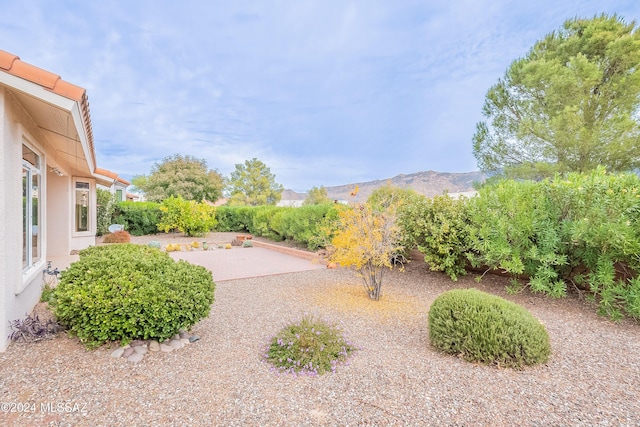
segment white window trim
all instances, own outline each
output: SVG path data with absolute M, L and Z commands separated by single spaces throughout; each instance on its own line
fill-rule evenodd
M 16 284 L 15 295 L 19 295 L 41 274 L 45 267 L 46 261 L 46 241 L 45 237 L 46 229 L 45 222 L 46 214 L 46 173 L 43 172 L 46 170 L 46 159 L 44 155 L 24 134 L 24 130 L 20 128 L 21 134 L 21 144 L 26 146 L 36 154 L 39 158 L 39 168 L 33 168 L 38 170 L 40 178 L 40 191 L 38 204 L 39 214 L 38 233 L 40 233 L 40 260 L 33 264 L 22 270 L 22 280 Z M 21 156 L 21 169 L 24 165 L 24 161 Z
M 95 180 L 81 177 L 74 177 L 72 181 L 72 204 L 71 209 L 72 215 L 70 215 L 71 219 L 71 228 L 73 237 L 94 237 L 96 233 L 96 187 Z M 89 201 L 88 224 L 88 231 L 76 231 L 75 215 L 76 203 L 76 183 L 89 183 Z

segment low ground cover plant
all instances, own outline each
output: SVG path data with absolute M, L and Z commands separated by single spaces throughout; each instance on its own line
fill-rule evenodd
M 300 322 L 290 324 L 277 333 L 271 340 L 264 356 L 278 371 L 295 374 L 305 374 L 314 375 L 323 374 L 330 371 L 334 372 L 339 364 L 345 362 L 350 354 L 355 351 L 355 347 L 344 339 L 340 330 L 313 316 L 304 316 Z
M 551 351 L 548 333 L 542 323 L 522 307 L 505 299 L 473 289 L 458 289 L 444 292 L 433 302 L 428 315 L 430 340 L 433 347 L 448 354 L 458 355 L 468 361 L 517 368 L 546 362 Z
M 92 247 L 80 251 L 80 259 L 69 267 L 64 273 L 59 284 L 54 290 L 51 306 L 58 321 L 89 347 L 95 347 L 109 341 L 120 341 L 124 344 L 135 339 L 155 339 L 162 341 L 174 335 L 181 329 L 187 330 L 197 322 L 208 315 L 213 302 L 215 285 L 210 272 L 203 267 L 194 265 L 184 261 L 175 261 L 166 253 L 146 245 L 118 244 Z

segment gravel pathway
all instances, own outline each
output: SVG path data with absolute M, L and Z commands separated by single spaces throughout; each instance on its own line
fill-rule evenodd
M 89 351 L 64 333 L 51 340 L 30 344 L 12 344 L 0 357 L 0 426 L 139 426 L 161 425 L 184 426 L 519 426 L 640 426 L 640 324 L 628 321 L 614 323 L 596 315 L 593 306 L 575 298 L 556 300 L 537 295 L 505 295 L 503 278 L 488 276 L 478 284 L 471 276 L 453 283 L 443 274 L 430 272 L 423 262 L 415 261 L 402 273 L 394 271 L 385 277 L 382 302 L 368 301 L 356 275 L 347 270 L 324 269 L 218 283 L 211 315 L 191 329 L 201 340 L 176 351 L 149 354 L 137 365 L 111 356 L 116 344 Z M 427 316 L 429 306 L 441 292 L 453 288 L 477 287 L 520 303 L 543 321 L 550 334 L 553 353 L 548 364 L 519 371 L 476 365 L 435 352 L 428 343 Z M 273 372 L 262 357 L 270 337 L 287 324 L 310 312 L 341 328 L 349 340 L 360 348 L 338 372 L 317 377 L 299 377 Z

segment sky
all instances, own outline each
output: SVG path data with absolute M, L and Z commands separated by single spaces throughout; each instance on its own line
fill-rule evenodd
M 483 121 L 482 108 L 487 90 L 499 80 L 514 60 L 525 55 L 533 44 L 571 18 L 617 13 L 628 22 L 640 20 L 640 3 L 636 0 L 441 0 L 288 0 L 260 1 L 184 0 L 180 1 L 148 0 L 98 1 L 0 0 L 0 48 L 87 90 L 98 166 L 115 172 L 125 179 L 149 174 L 153 165 L 174 154 L 194 156 L 227 177 L 237 165 L 256 157 L 268 166 L 283 187 L 304 192 L 315 186 L 332 186 L 387 178 L 420 171 L 465 172 L 479 170 L 471 149 L 477 122 Z

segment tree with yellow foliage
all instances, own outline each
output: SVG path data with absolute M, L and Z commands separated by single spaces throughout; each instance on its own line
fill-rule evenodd
M 374 209 L 368 204 L 355 204 L 352 209 L 341 210 L 337 231 L 332 241 L 332 248 L 331 261 L 335 262 L 342 266 L 353 268 L 363 280 L 363 284 L 370 299 L 379 300 L 381 296 L 382 281 L 385 271 L 393 269 L 393 257 L 403 250 L 401 239 L 401 230 L 396 221 L 398 204 L 394 203 L 382 209 Z

